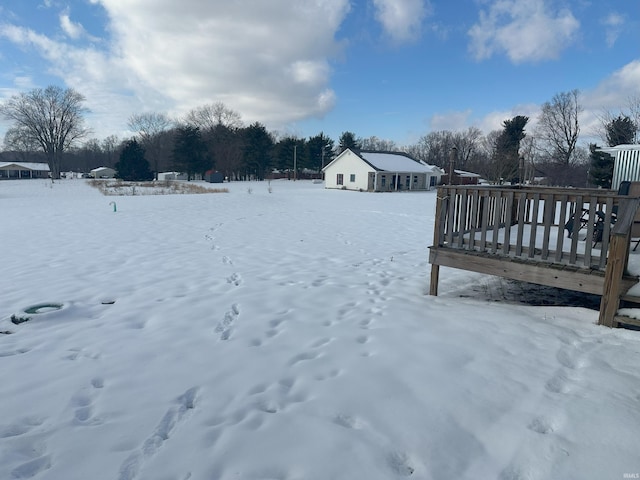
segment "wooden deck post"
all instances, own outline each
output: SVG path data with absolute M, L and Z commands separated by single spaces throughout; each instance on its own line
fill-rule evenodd
M 443 187 L 438 187 L 437 192 L 434 225 L 434 233 L 433 246 L 437 248 L 441 243 L 441 236 L 445 224 L 441 221 L 443 209 L 443 202 L 447 193 Z M 429 294 L 435 296 L 438 294 L 439 270 L 439 265 L 432 263 L 431 269 L 430 286 Z
M 621 283 L 626 265 L 626 256 L 628 249 L 628 235 L 613 235 L 610 243 L 605 276 L 603 293 L 601 299 L 599 319 L 597 324 L 612 327 L 616 326 L 615 318 L 619 305 L 621 291 Z
M 620 202 L 617 220 L 612 230 L 608 251 L 603 291 L 601 300 L 599 320 L 598 324 L 610 327 L 617 327 L 615 318 L 619 305 L 621 296 L 627 292 L 622 290 L 622 280 L 628 261 L 630 241 L 631 226 L 640 202 L 639 197 Z

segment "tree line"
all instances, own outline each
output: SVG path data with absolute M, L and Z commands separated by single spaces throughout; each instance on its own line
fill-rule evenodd
M 502 129 L 485 134 L 475 127 L 460 131 L 433 131 L 422 136 L 412 145 L 400 146 L 391 141 L 375 137 L 362 138 L 350 131 L 343 132 L 337 143 L 322 132 L 307 138 L 270 132 L 259 121 L 246 126 L 239 113 L 218 102 L 197 107 L 178 120 L 158 112 L 135 114 L 128 119 L 128 128 L 136 133 L 135 138 L 122 140 L 113 134 L 100 141 L 92 138 L 84 123 L 84 97 L 74 90 L 51 86 L 12 96 L 0 105 L 0 115 L 13 123 L 5 135 L 3 157 L 17 161 L 47 161 L 55 179 L 64 171 L 88 171 L 99 166 L 118 167 L 129 176 L 153 176 L 162 171 L 181 171 L 193 178 L 211 170 L 221 172 L 228 180 L 264 179 L 276 170 L 285 175 L 297 177 L 301 172 L 318 172 L 345 148 L 375 151 L 403 151 L 420 161 L 447 169 L 452 167 L 477 173 L 492 182 L 533 182 L 543 177 L 551 185 L 578 186 L 594 185 L 607 187 L 611 182 L 612 158 L 598 151 L 598 145 L 593 144 L 586 148 L 579 145 L 581 104 L 579 90 L 559 93 L 542 105 L 536 128 L 528 133 L 529 117 L 521 115 L 502 121 Z M 615 113 L 603 112 L 599 137 L 609 146 L 639 142 L 640 98 L 631 98 L 626 110 Z

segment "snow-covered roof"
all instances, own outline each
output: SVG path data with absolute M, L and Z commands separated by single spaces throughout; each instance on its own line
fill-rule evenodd
M 441 173 L 432 166 L 417 162 L 406 155 L 402 153 L 380 152 L 360 152 L 359 155 L 362 158 L 377 170 L 381 171 L 396 172 L 434 173 Z
M 479 177 L 482 175 L 466 171 L 460 170 L 455 169 L 454 171 L 458 176 L 463 177 L 467 177 L 474 178 Z
M 617 146 L 609 147 L 602 147 L 597 149 L 597 150 L 602 152 L 614 154 L 619 151 L 638 150 L 640 150 L 640 144 L 622 144 Z
M 0 167 L 5 169 L 9 167 L 14 166 L 19 168 L 26 169 L 34 171 L 51 171 L 47 163 L 37 162 L 0 162 Z
M 92 169 L 91 172 L 95 172 L 110 171 L 115 171 L 115 170 L 109 167 L 99 167 Z

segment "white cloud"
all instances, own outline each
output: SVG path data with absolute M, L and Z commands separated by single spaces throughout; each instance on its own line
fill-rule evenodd
M 615 111 L 619 111 L 627 107 L 630 98 L 636 96 L 640 96 L 640 59 L 631 62 L 614 72 L 599 84 L 595 89 L 583 92 L 583 101 L 586 109 L 605 109 Z
M 400 43 L 416 40 L 420 36 L 422 27 L 422 22 L 431 13 L 431 7 L 429 2 L 425 0 L 373 0 L 376 12 L 375 14 L 376 18 L 382 25 L 386 34 L 395 42 Z
M 450 131 L 459 131 L 464 130 L 468 127 L 472 112 L 471 110 L 466 110 L 464 111 L 452 111 L 444 113 L 438 113 L 433 115 L 429 120 L 429 129 L 433 131 L 449 130 Z
M 111 125 L 104 135 L 113 133 L 126 124 L 128 116 L 133 112 L 156 111 L 178 116 L 197 106 L 218 101 L 239 112 L 246 122 L 259 121 L 274 129 L 298 120 L 315 116 L 320 117 L 333 107 L 336 94 L 328 87 L 331 73 L 329 60 L 340 55 L 343 47 L 334 37 L 350 8 L 349 0 L 305 0 L 294 2 L 287 0 L 246 0 L 242 2 L 187 0 L 181 2 L 136 0 L 90 0 L 104 8 L 110 38 L 101 39 L 102 50 L 87 44 L 61 42 L 31 30 L 11 25 L 3 25 L 0 36 L 24 47 L 34 48 L 49 63 L 49 73 L 60 76 L 66 83 L 86 96 L 88 105 L 94 116 Z M 72 22 L 66 12 L 59 16 L 61 26 L 70 38 L 88 38 L 82 25 Z M 112 125 L 118 115 L 118 128 Z
M 606 18 L 602 20 L 602 24 L 604 25 L 606 34 L 606 42 L 608 47 L 613 47 L 625 23 L 625 20 L 623 16 L 616 13 L 610 13 Z
M 487 11 L 481 11 L 479 21 L 467 32 L 471 38 L 470 51 L 477 60 L 483 60 L 489 58 L 495 54 L 504 52 L 514 63 L 554 59 L 558 58 L 563 49 L 572 43 L 580 25 L 578 21 L 569 10 L 551 11 L 544 0 L 495 0 Z
M 277 125 L 326 112 L 326 91 L 330 72 L 326 58 L 339 54 L 340 48 L 333 36 L 350 8 L 348 0 L 291 2 L 286 0 L 231 2 L 224 0 L 205 2 L 198 0 L 153 4 L 140 0 L 133 0 L 125 5 L 119 0 L 102 0 L 102 4 L 109 14 L 117 48 L 121 52 L 122 60 L 138 77 L 143 86 L 165 95 L 173 102 L 175 114 L 179 114 L 197 105 L 220 100 L 249 119 Z
M 594 136 L 601 126 L 601 118 L 606 111 L 615 115 L 622 113 L 628 114 L 631 98 L 640 98 L 640 60 L 634 60 L 613 73 L 593 89 L 582 92 L 582 101 L 584 109 L 580 119 L 581 131 L 587 136 Z
M 72 22 L 67 11 L 59 15 L 60 25 L 63 30 L 70 38 L 74 39 L 78 39 L 86 34 L 81 24 Z

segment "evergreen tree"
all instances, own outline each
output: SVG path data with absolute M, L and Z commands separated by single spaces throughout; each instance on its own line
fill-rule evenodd
M 334 141 L 322 133 L 309 138 L 306 145 L 307 147 L 307 155 L 309 159 L 309 168 L 316 170 L 320 172 L 322 168 L 332 161 L 334 157 L 333 149 L 334 147 Z
M 593 185 L 608 189 L 611 188 L 614 164 L 614 158 L 610 155 L 603 152 L 597 151 L 598 146 L 595 144 L 589 144 L 589 161 L 590 165 L 589 170 L 589 180 Z
M 255 176 L 256 179 L 263 180 L 266 172 L 271 168 L 272 152 L 274 144 L 273 139 L 264 126 L 257 122 L 241 130 L 244 142 L 243 157 L 243 164 L 245 171 L 248 176 Z
M 153 179 L 153 174 L 150 169 L 149 163 L 145 158 L 145 150 L 134 138 L 126 143 L 120 155 L 119 160 L 114 167 L 117 173 L 117 178 L 128 181 L 147 181 Z
M 637 127 L 633 121 L 627 116 L 618 116 L 618 117 L 610 121 L 605 127 L 608 146 L 615 146 L 623 144 L 629 144 L 633 143 Z
M 173 160 L 176 170 L 186 172 L 189 180 L 193 178 L 196 173 L 200 174 L 204 176 L 205 172 L 213 167 L 213 163 L 208 153 L 206 145 L 201 136 L 199 128 L 191 125 L 178 127 L 173 152 Z
M 361 149 L 360 145 L 357 141 L 354 132 L 346 131 L 341 134 L 339 141 L 339 150 L 341 154 L 347 148 L 357 152 Z
M 275 167 L 281 171 L 292 171 L 294 166 L 294 153 L 296 157 L 296 164 L 300 153 L 298 145 L 298 139 L 293 137 L 284 137 L 275 144 L 273 158 Z
M 498 177 L 513 183 L 519 181 L 519 156 L 520 142 L 524 139 L 526 135 L 524 130 L 529 118 L 525 116 L 517 116 L 503 122 L 503 131 L 497 136 L 495 155 L 496 170 Z

